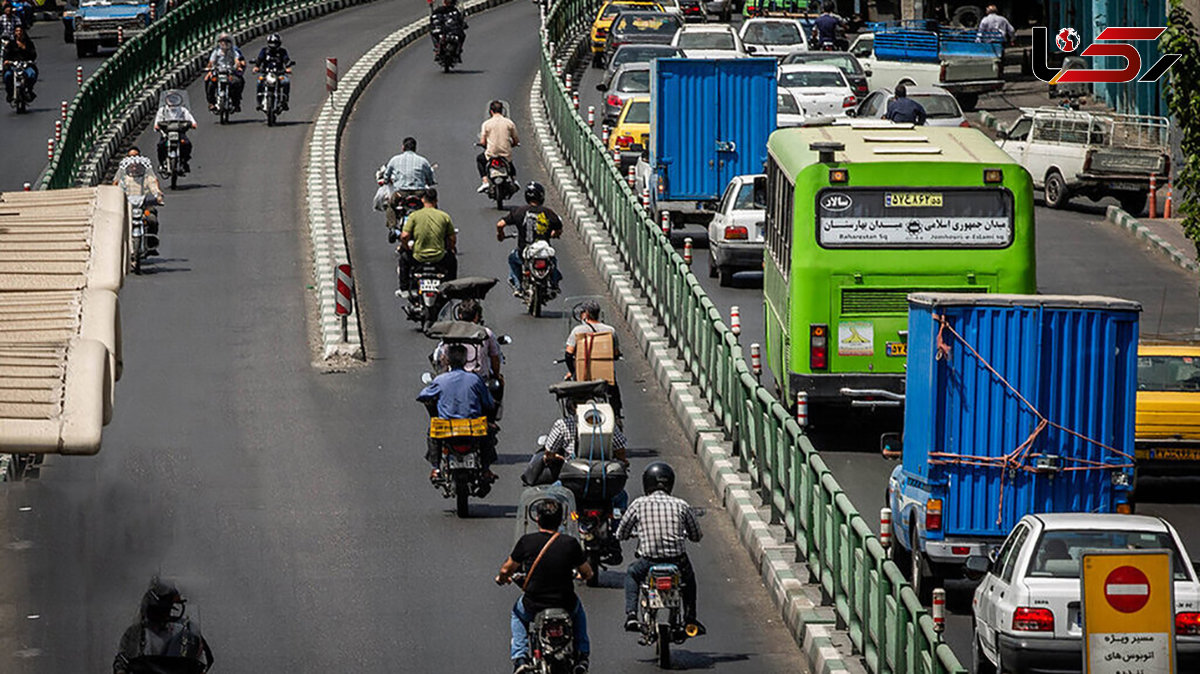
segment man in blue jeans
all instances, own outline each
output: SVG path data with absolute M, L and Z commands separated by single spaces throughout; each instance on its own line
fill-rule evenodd
M 514 672 L 528 672 L 529 658 L 528 626 L 540 611 L 551 608 L 559 608 L 572 613 L 576 654 L 575 674 L 586 674 L 589 667 L 590 646 L 584 609 L 574 590 L 575 572 L 585 581 L 594 574 L 578 540 L 559 531 L 564 515 L 562 505 L 556 501 L 546 500 L 538 503 L 536 512 L 539 531 L 522 536 L 494 580 L 499 585 L 507 584 L 518 571 L 526 574 L 522 595 L 514 604 L 511 615 L 511 656 Z

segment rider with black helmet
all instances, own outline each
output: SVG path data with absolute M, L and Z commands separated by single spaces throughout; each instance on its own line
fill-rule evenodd
M 186 601 L 174 585 L 154 577 L 142 599 L 138 622 L 130 626 L 123 635 L 113 663 L 114 674 L 127 674 L 131 672 L 157 671 L 204 672 L 210 668 L 214 660 L 211 650 L 197 627 L 183 615 Z
M 291 61 L 288 51 L 282 47 L 282 41 L 279 33 L 273 33 L 267 39 L 266 46 L 261 49 L 254 62 L 254 72 L 259 73 L 256 98 L 256 110 L 262 110 L 265 84 L 265 76 L 261 74 L 273 69 L 280 74 L 279 81 L 282 93 L 281 108 L 285 111 L 289 109 L 288 104 L 290 93 L 290 78 L 285 74 L 291 72 Z
M 694 512 L 687 502 L 671 495 L 675 481 L 675 474 L 670 465 L 664 462 L 655 462 L 646 467 L 642 477 L 644 496 L 634 499 L 623 517 L 617 531 L 617 539 L 622 540 L 637 537 L 636 560 L 628 566 L 625 584 L 625 630 L 637 632 L 639 628 L 636 612 L 638 590 L 652 566 L 664 563 L 676 565 L 680 569 L 685 624 L 695 626 L 697 636 L 705 634 L 707 629 L 696 619 L 697 588 L 694 570 L 686 553 L 685 541 L 699 542 L 703 535 Z
M 517 230 L 517 245 L 508 258 L 510 274 L 509 281 L 514 290 L 514 295 L 521 296 L 521 275 L 523 255 L 526 247 L 534 241 L 539 240 L 548 241 L 561 235 L 563 227 L 560 217 L 551 209 L 545 206 L 545 189 L 539 182 L 529 182 L 524 192 L 526 206 L 512 208 L 508 214 L 497 222 L 497 239 L 503 243 L 505 236 L 504 231 L 506 226 L 515 226 Z M 552 290 L 558 292 L 562 275 L 555 262 L 551 271 L 550 280 Z

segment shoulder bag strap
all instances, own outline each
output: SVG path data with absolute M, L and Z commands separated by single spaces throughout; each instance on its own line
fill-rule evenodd
M 561 532 L 555 532 L 543 547 L 531 565 L 529 570 L 526 574 L 525 581 L 522 585 L 522 590 L 524 592 L 529 583 L 534 571 L 548 549 L 559 536 Z

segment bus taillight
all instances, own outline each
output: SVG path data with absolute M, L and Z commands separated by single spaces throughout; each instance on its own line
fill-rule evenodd
M 810 369 L 815 370 L 824 370 L 828 368 L 828 352 L 827 348 L 828 344 L 828 330 L 827 325 L 821 324 L 810 324 Z

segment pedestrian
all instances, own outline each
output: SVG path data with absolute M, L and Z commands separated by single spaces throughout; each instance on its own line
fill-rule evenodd
M 988 32 L 999 33 L 1002 38 L 1002 44 L 1007 45 L 1012 44 L 1015 33 L 1015 30 L 1009 21 L 998 12 L 998 7 L 994 4 L 986 7 L 986 15 L 980 22 L 978 28 L 980 35 L 978 39 L 982 39 L 983 35 Z
M 895 123 L 909 123 L 917 125 L 924 125 L 927 115 L 923 106 L 914 100 L 907 97 L 907 88 L 905 84 L 901 83 L 896 86 L 893 99 L 888 102 L 885 118 Z

